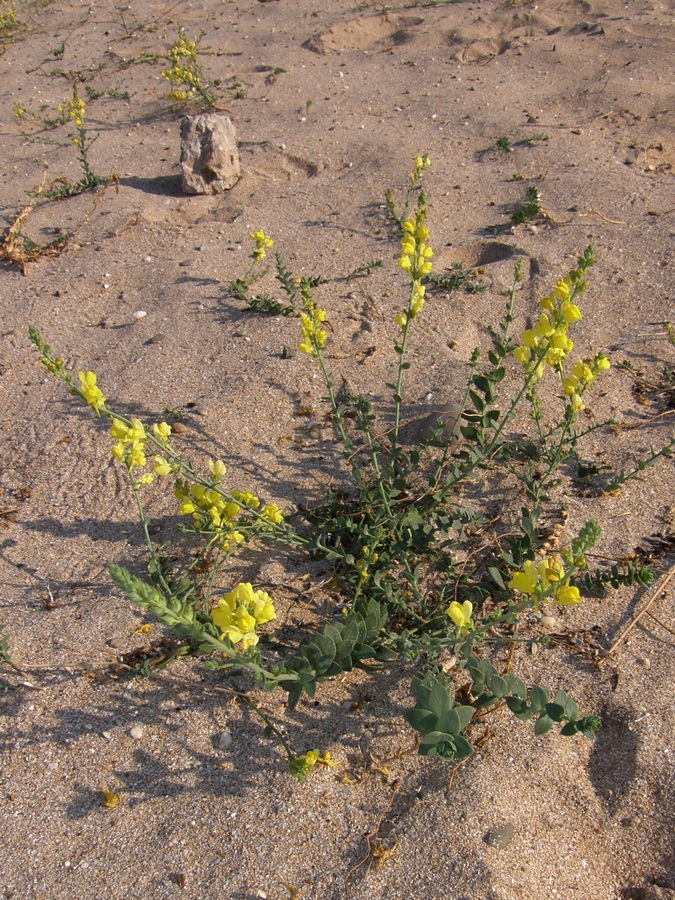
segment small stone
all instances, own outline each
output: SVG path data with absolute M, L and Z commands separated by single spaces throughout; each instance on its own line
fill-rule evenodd
M 420 424 L 415 433 L 415 443 L 424 443 L 428 441 L 436 434 L 439 441 L 448 442 L 455 440 L 458 436 L 458 418 L 460 414 L 460 410 L 452 404 L 443 404 L 434 409 Z
M 143 310 L 139 310 L 135 312 L 134 311 L 133 317 L 134 319 L 139 320 L 144 318 L 147 316 L 147 312 Z
M 240 178 L 240 168 L 237 144 L 236 129 L 228 116 L 217 113 L 204 113 L 194 116 L 186 116 L 181 123 L 181 158 L 182 190 L 188 194 L 212 194 L 221 193 L 233 187 Z
M 292 349 L 284 344 L 281 354 L 281 359 L 291 359 L 294 357 L 294 353 Z
M 180 267 L 189 267 L 193 264 L 193 260 L 191 259 L 186 259 L 182 261 L 179 264 Z
M 105 643 L 109 646 L 114 649 L 119 649 L 124 646 L 126 640 L 122 637 L 115 637 L 110 639 Z
M 554 628 L 556 625 L 556 620 L 553 616 L 545 615 L 541 617 L 540 622 L 541 626 L 545 628 Z
M 152 258 L 150 255 L 146 255 L 143 260 L 144 262 L 148 263 L 152 262 Z
M 505 849 L 511 842 L 515 832 L 515 828 L 512 822 L 505 822 L 504 824 L 488 832 L 484 839 L 487 844 L 495 849 Z
M 231 733 L 227 731 L 225 731 L 219 735 L 218 742 L 218 748 L 222 750 L 229 748 L 232 744 L 233 740 Z
M 110 732 L 104 730 L 101 734 L 105 739 L 109 741 L 112 740 L 112 736 Z
M 144 731 L 142 726 L 138 725 L 131 728 L 129 733 L 131 737 L 135 740 L 139 740 L 143 737 Z
M 638 663 L 647 669 L 650 669 L 651 665 L 650 659 L 643 657 L 642 658 L 638 658 Z

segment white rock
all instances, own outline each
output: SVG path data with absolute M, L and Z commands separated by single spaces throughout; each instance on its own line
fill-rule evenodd
M 135 740 L 140 740 L 143 736 L 144 732 L 142 726 L 138 725 L 131 728 L 129 733 L 131 737 Z
M 233 741 L 231 733 L 227 731 L 222 732 L 218 739 L 218 745 L 219 749 L 226 749 L 230 747 Z
M 137 310 L 133 315 L 134 319 L 139 320 L 146 317 L 147 316 L 147 312 L 143 310 Z
M 182 188 L 185 194 L 212 194 L 221 193 L 233 187 L 239 179 L 240 168 L 237 144 L 236 129 L 227 115 L 216 113 L 206 113 L 194 116 L 186 116 L 181 123 L 181 160 Z

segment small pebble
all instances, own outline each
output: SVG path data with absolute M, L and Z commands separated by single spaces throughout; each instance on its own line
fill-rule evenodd
M 190 259 L 186 259 L 182 261 L 179 264 L 180 267 L 188 267 L 192 265 L 194 260 Z
M 281 359 L 289 359 L 293 358 L 294 354 L 291 348 L 285 345 L 282 350 L 281 355 Z
M 119 649 L 124 646 L 126 640 L 122 637 L 115 637 L 110 639 L 106 642 L 111 648 L 115 649 Z
M 638 658 L 638 663 L 642 665 L 644 668 L 649 669 L 651 665 L 650 660 L 647 658 Z
M 233 740 L 231 733 L 227 731 L 222 732 L 218 739 L 218 748 L 222 750 L 229 748 L 232 744 Z
M 152 262 L 152 257 L 149 255 L 148 255 L 143 258 L 143 261 L 147 263 Z
M 137 310 L 133 315 L 134 319 L 139 320 L 144 318 L 147 316 L 147 312 L 143 310 Z
M 551 628 L 555 627 L 556 623 L 555 618 L 551 616 L 546 615 L 541 617 L 540 624 L 545 628 Z
M 137 725 L 131 728 L 129 733 L 131 737 L 135 740 L 140 740 L 143 736 L 144 732 L 142 727 Z
M 111 733 L 107 731 L 104 731 L 100 734 L 107 740 L 111 740 L 113 738 L 112 737 Z
M 513 838 L 515 830 L 513 823 L 509 822 L 505 822 L 504 824 L 490 831 L 484 839 L 488 846 L 498 849 L 505 849 L 511 842 Z

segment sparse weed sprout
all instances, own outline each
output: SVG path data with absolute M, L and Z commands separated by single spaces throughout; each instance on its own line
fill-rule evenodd
M 39 199 L 54 200 L 62 200 L 111 183 L 119 184 L 118 175 L 99 176 L 92 171 L 89 160 L 89 151 L 96 138 L 91 139 L 87 136 L 86 121 L 86 102 L 79 96 L 77 85 L 73 84 L 72 96 L 66 103 L 59 106 L 59 118 L 48 122 L 47 127 L 70 121 L 76 126 L 73 142 L 77 148 L 77 155 L 82 171 L 82 178 L 77 182 L 73 182 L 65 177 L 56 178 L 48 187 L 41 187 L 31 194 Z M 21 112 L 26 113 L 22 107 Z M 15 116 L 17 111 L 15 106 Z
M 217 96 L 211 89 L 208 83 L 204 81 L 197 55 L 197 42 L 188 40 L 184 30 L 179 28 L 178 37 L 167 54 L 167 58 L 171 64 L 169 68 L 162 71 L 162 77 L 175 86 L 168 95 L 169 99 L 178 103 L 184 103 L 198 97 L 202 99 L 209 108 L 214 108 L 217 101 Z
M 112 454 L 129 477 L 151 562 L 145 580 L 116 565 L 110 574 L 129 599 L 160 619 L 197 651 L 208 655 L 211 670 L 246 670 L 260 690 L 286 690 L 290 708 L 315 695 L 319 684 L 358 667 L 373 671 L 396 659 L 410 661 L 415 704 L 404 716 L 420 736 L 419 753 L 460 760 L 473 753 L 471 723 L 477 709 L 492 710 L 503 702 L 520 720 L 534 719 L 537 735 L 559 723 L 562 734 L 593 736 L 601 724 L 594 715 L 583 715 L 565 691 L 527 685 L 511 671 L 497 668 L 495 650 L 507 644 L 515 659 L 523 640 L 547 644 L 538 616 L 548 603 L 570 608 L 583 602 L 582 592 L 612 584 L 649 583 L 651 570 L 629 565 L 589 573 L 588 556 L 601 531 L 592 519 L 565 543 L 552 548 L 541 518 L 555 511 L 554 493 L 585 435 L 607 423 L 578 430 L 575 423 L 588 391 L 610 363 L 602 353 L 570 363 L 572 329 L 581 319 L 587 272 L 594 262 L 592 247 L 542 301 L 539 321 L 516 342 L 511 335 L 520 276 L 519 268 L 483 365 L 479 348 L 474 353 L 453 443 L 443 438 L 443 419 L 426 442 L 412 446 L 404 440 L 402 413 L 409 344 L 420 316 L 427 312 L 426 284 L 434 270 L 425 194 L 420 184 L 430 159 L 418 156 L 400 216 L 389 192 L 387 203 L 402 233 L 399 266 L 408 276 L 406 300 L 396 313 L 393 346 L 398 372 L 392 383 L 393 414 L 379 421 L 368 397 L 335 389 L 325 352 L 329 340 L 328 313 L 312 296 L 322 278 L 294 278 L 276 253 L 276 276 L 290 303 L 283 313 L 299 317 L 299 348 L 319 370 L 327 389 L 330 412 L 353 483 L 352 490 L 329 495 L 323 505 L 286 515 L 274 502 L 263 503 L 253 492 L 226 487 L 226 463 L 215 459 L 198 468 L 172 445 L 172 428 L 163 420 L 151 426 L 124 417 L 110 405 L 93 371 L 81 372 L 77 382 L 34 328 L 30 333 L 45 366 L 111 425 Z M 318 629 L 298 644 L 292 602 L 278 619 L 278 600 L 245 581 L 225 590 L 228 557 L 252 541 L 268 541 L 333 565 L 341 598 Z M 146 491 L 163 479 L 171 479 L 186 538 L 197 543 L 191 554 L 171 554 L 154 543 L 145 510 Z M 294 751 L 285 733 L 255 701 L 250 690 L 236 692 L 265 722 L 265 734 L 276 738 L 284 749 L 291 772 L 302 781 L 318 764 L 334 765 L 330 755 L 313 748 Z M 478 509 L 467 502 L 465 488 L 497 472 L 500 480 L 511 479 L 514 508 L 503 505 L 498 525 L 490 521 L 492 540 L 486 540 L 489 499 Z M 247 289 L 267 272 L 259 270 L 273 241 L 262 228 L 251 235 L 254 246 L 249 270 L 231 285 L 231 295 L 267 312 L 259 295 L 256 306 Z M 550 420 L 539 395 L 557 375 L 559 413 Z M 510 426 L 523 405 L 529 412 L 531 437 L 512 436 Z M 462 683 L 461 698 L 442 668 L 450 655 L 456 659 Z M 616 482 L 620 483 L 672 451 L 673 441 Z M 72 114 L 80 129 L 85 115 L 74 96 Z M 490 491 L 472 491 L 472 497 L 489 497 Z M 183 39 L 182 55 L 195 48 Z
M 16 28 L 17 24 L 16 8 L 14 2 L 7 2 L 7 0 L 1 0 L 0 7 L 0 34 L 5 34 L 10 33 Z

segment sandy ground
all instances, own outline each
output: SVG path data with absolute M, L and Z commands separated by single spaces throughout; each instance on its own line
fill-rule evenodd
M 32 322 L 75 369 L 91 367 L 122 410 L 156 421 L 167 407 L 183 411 L 182 446 L 227 460 L 231 485 L 253 488 L 286 508 L 321 497 L 327 482 L 339 480 L 337 452 L 312 360 L 297 351 L 297 320 L 251 315 L 227 295 L 227 284 L 247 269 L 251 230 L 266 228 L 296 274 L 320 273 L 331 280 L 317 294 L 332 323 L 328 355 L 337 379 L 380 398 L 393 370 L 394 318 L 405 284 L 384 202 L 384 189 L 402 190 L 417 152 L 429 152 L 429 219 L 438 272 L 458 261 L 479 268 L 485 293 L 433 293 L 414 336 L 407 402 L 415 414 L 460 397 L 471 352 L 501 315 L 516 258 L 525 261 L 517 327 L 590 241 L 598 253 L 577 338 L 581 355 L 604 347 L 615 365 L 591 403 L 593 414 L 637 427 L 591 441 L 585 457 L 621 465 L 669 439 L 673 397 L 656 389 L 675 356 L 661 323 L 673 319 L 673 238 L 675 139 L 672 126 L 673 7 L 653 0 L 560 0 L 419 4 L 395 7 L 323 0 L 55 3 L 18 3 L 19 27 L 2 45 L 0 206 L 5 227 L 43 175 L 79 177 L 70 125 L 42 128 L 77 78 L 87 109 L 93 171 L 119 175 L 119 189 L 43 206 L 30 219 L 25 231 L 42 244 L 68 229 L 76 232 L 62 256 L 3 268 L 0 301 L 0 612 L 15 660 L 33 686 L 0 695 L 0 895 L 4 898 L 189 898 L 523 900 L 675 897 L 674 634 L 646 615 L 608 661 L 597 667 L 584 647 L 608 648 L 655 591 L 626 590 L 556 614 L 556 632 L 578 637 L 518 659 L 522 677 L 569 688 L 584 709 L 599 712 L 605 725 L 596 743 L 549 734 L 541 739 L 503 712 L 492 718 L 490 739 L 459 769 L 409 753 L 415 736 L 400 714 L 410 703 L 409 672 L 400 665 L 377 677 L 361 673 L 322 688 L 315 701 L 286 714 L 281 693 L 262 698 L 300 752 L 319 745 L 340 763 L 296 784 L 260 726 L 195 660 L 181 660 L 155 680 L 108 677 L 119 655 L 163 636 L 161 627 L 135 635 L 144 618 L 112 585 L 105 566 L 113 561 L 138 567 L 142 546 L 128 490 L 109 457 L 109 437 L 38 365 L 26 332 Z M 205 76 L 241 81 L 240 98 L 224 92 L 221 104 L 237 126 L 243 177 L 231 191 L 216 197 L 182 195 L 178 169 L 180 111 L 167 98 L 161 63 L 180 26 L 200 41 Z M 614 558 L 647 546 L 663 584 L 673 563 L 674 468 L 670 461 L 630 483 L 618 497 L 567 496 L 568 536 L 593 514 L 604 527 L 598 553 Z M 270 586 L 300 574 L 291 561 L 263 551 L 245 557 L 232 573 Z M 538 186 L 546 216 L 511 229 L 510 216 L 530 183 Z M 650 609 L 668 628 L 675 615 L 672 580 Z M 332 599 L 319 592 L 301 599 L 303 616 L 318 621 Z M 339 280 L 358 264 L 378 258 L 384 265 L 363 281 Z M 123 796 L 115 810 L 103 807 L 103 789 Z M 20 100 L 29 116 L 20 123 L 12 113 Z M 505 134 L 512 152 L 494 147 Z M 620 369 L 627 359 L 641 378 Z M 173 510 L 167 497 L 154 510 Z M 220 750 L 223 730 L 234 739 Z

